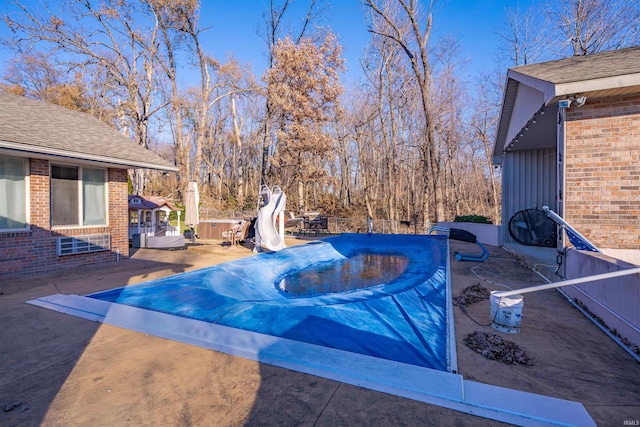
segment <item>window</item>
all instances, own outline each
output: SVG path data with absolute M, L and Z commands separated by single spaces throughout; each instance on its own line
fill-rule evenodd
M 51 166 L 51 214 L 52 226 L 83 226 L 106 225 L 106 171 L 101 169 L 61 166 Z
M 82 184 L 83 188 L 83 219 L 84 217 L 83 225 L 87 226 L 92 225 L 106 225 L 105 194 L 105 170 L 84 168 Z
M 129 212 L 130 222 L 129 226 L 137 226 L 138 224 L 138 212 L 136 211 L 131 211 Z
M 75 167 L 68 167 L 52 166 L 51 173 L 51 217 L 53 226 L 75 225 L 79 225 L 78 192 L 79 168 Z
M 27 191 L 28 187 L 27 182 L 27 163 L 26 159 L 0 158 L 0 230 L 27 229 Z

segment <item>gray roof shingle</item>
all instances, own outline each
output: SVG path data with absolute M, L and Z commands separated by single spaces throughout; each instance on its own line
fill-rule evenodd
M 99 162 L 129 168 L 145 168 L 176 171 L 176 167 L 156 154 L 137 144 L 111 127 L 88 114 L 72 110 L 59 106 L 0 91 L 0 148 L 36 154 L 52 155 Z
M 640 46 L 610 51 L 584 56 L 576 56 L 558 60 L 527 65 L 511 68 L 515 71 L 545 81 L 556 84 L 571 83 L 640 73 Z

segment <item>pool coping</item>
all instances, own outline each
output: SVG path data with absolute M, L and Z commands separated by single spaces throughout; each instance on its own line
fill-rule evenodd
M 94 321 L 214 350 L 269 364 L 415 400 L 444 407 L 465 413 L 519 425 L 596 425 L 581 403 L 465 380 L 461 375 L 314 345 L 176 316 L 75 295 L 56 294 L 28 301 L 29 304 Z
M 456 374 L 458 373 L 456 336 L 455 331 L 455 323 L 453 318 L 454 314 L 453 307 L 452 279 L 449 259 L 446 264 L 445 282 L 446 280 L 446 305 L 445 309 L 446 313 L 446 320 L 447 324 L 446 327 L 448 336 L 447 355 L 447 363 L 449 372 Z M 446 250 L 449 254 L 450 248 L 448 238 L 446 244 Z

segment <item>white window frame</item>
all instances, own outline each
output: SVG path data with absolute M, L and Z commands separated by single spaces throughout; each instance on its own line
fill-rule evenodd
M 53 213 L 52 211 L 50 221 L 52 230 L 61 229 L 79 229 L 88 228 L 105 227 L 109 225 L 109 194 L 108 190 L 109 186 L 108 170 L 107 168 L 88 166 L 84 166 L 76 164 L 69 164 L 59 163 L 50 163 L 50 169 L 49 176 L 51 181 L 53 167 L 78 168 L 77 192 L 78 200 L 78 224 L 57 225 L 53 225 Z M 104 174 L 104 198 L 105 220 L 105 224 L 83 225 L 84 221 L 84 208 L 83 185 L 83 171 L 85 168 L 89 169 L 102 170 Z M 50 200 L 50 206 L 53 204 Z
M 30 162 L 28 158 L 20 157 L 8 156 L 2 155 L 0 157 L 23 161 L 24 165 L 24 173 L 25 195 L 25 227 L 19 228 L 6 228 L 4 229 L 0 228 L 0 233 L 15 232 L 27 232 L 31 230 L 30 205 Z

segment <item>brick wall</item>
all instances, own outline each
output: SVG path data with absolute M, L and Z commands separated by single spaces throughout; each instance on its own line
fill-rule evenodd
M 634 95 L 588 100 L 584 107 L 567 109 L 565 156 L 566 175 L 565 188 L 565 220 L 599 247 L 620 249 L 640 249 L 640 95 Z
M 49 161 L 31 158 L 29 162 L 30 214 L 30 231 L 13 233 L 0 233 L 0 272 L 3 276 L 44 272 L 51 270 L 112 261 L 116 261 L 116 255 L 119 251 L 121 259 L 129 256 L 128 234 L 128 202 L 127 171 L 123 169 L 108 169 L 108 226 L 86 227 L 50 230 L 50 194 Z M 60 236 L 74 236 L 107 233 L 111 235 L 111 250 L 84 254 L 56 256 L 56 238 Z

